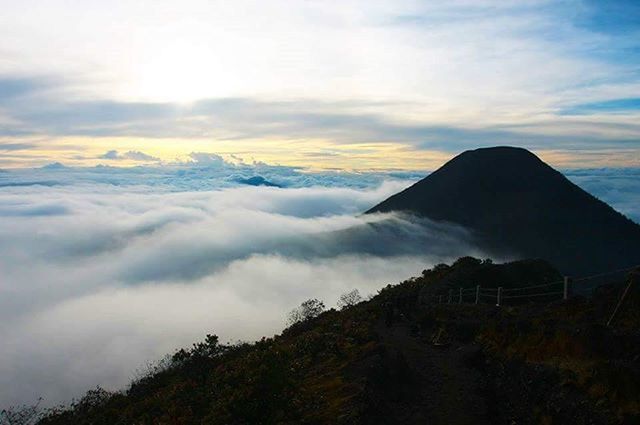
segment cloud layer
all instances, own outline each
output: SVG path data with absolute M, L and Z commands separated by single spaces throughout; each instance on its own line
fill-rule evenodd
M 465 230 L 453 226 L 412 220 L 392 215 L 365 217 L 355 215 L 407 185 L 409 181 L 391 181 L 370 188 L 326 187 L 275 188 L 244 186 L 215 190 L 179 191 L 142 184 L 117 185 L 85 181 L 72 185 L 73 170 L 54 167 L 40 171 L 64 183 L 47 185 L 6 185 L 0 193 L 0 268 L 2 272 L 0 308 L 0 405 L 31 401 L 42 395 L 49 404 L 69 399 L 98 384 L 117 389 L 126 384 L 137 367 L 215 331 L 223 340 L 252 339 L 281 330 L 286 312 L 308 297 L 318 297 L 333 306 L 340 294 L 357 287 L 364 295 L 417 273 L 432 264 L 453 259 L 462 253 L 478 254 Z M 139 182 L 148 183 L 152 177 L 146 174 Z
M 306 159 L 307 166 L 336 155 L 349 160 L 343 146 L 365 144 L 378 151 L 377 168 L 385 166 L 384 144 L 415 152 L 436 151 L 452 153 L 471 147 L 507 144 L 542 150 L 598 150 L 606 156 L 631 149 L 637 158 L 640 135 L 638 99 L 631 95 L 639 92 L 640 10 L 633 1 L 599 2 L 589 0 L 447 1 L 381 0 L 373 4 L 359 0 L 342 1 L 339 7 L 322 2 L 241 0 L 231 3 L 198 0 L 139 2 L 112 1 L 108 7 L 96 0 L 89 0 L 71 7 L 64 1 L 7 3 L 0 18 L 0 51 L 6 60 L 0 62 L 0 132 L 7 147 L 0 146 L 0 166 L 32 166 L 45 160 L 61 160 L 60 149 L 69 149 L 68 137 L 79 138 L 74 154 L 94 157 L 97 138 L 123 138 L 121 152 L 143 151 L 152 138 L 157 151 L 149 154 L 167 160 L 195 149 L 194 143 L 230 143 L 230 153 L 249 150 L 247 143 L 275 142 L 280 160 L 290 164 L 299 149 L 329 145 L 340 148 Z M 351 161 L 351 167 L 362 167 L 361 161 Z M 38 138 L 37 147 L 26 147 Z
M 465 254 L 486 256 L 474 248 L 472 237 L 462 228 L 398 215 L 360 216 L 361 212 L 417 180 L 418 173 L 315 173 L 290 167 L 231 163 L 211 153 L 194 153 L 190 163 L 158 167 L 119 168 L 115 167 L 69 168 L 56 163 L 39 170 L 16 170 L 0 172 L 0 340 L 0 405 L 33 401 L 42 395 L 48 404 L 67 400 L 98 384 L 115 389 L 126 385 L 137 367 L 198 339 L 208 332 L 218 333 L 223 340 L 251 339 L 277 332 L 284 325 L 284 314 L 307 297 L 319 297 L 332 306 L 340 294 L 355 288 L 366 294 L 415 274 L 437 262 L 448 261 Z M 640 175 L 638 169 L 589 169 L 564 171 L 571 180 L 640 223 Z M 287 188 L 257 187 L 239 184 L 237 179 L 259 175 Z
M 576 184 L 610 205 L 636 222 L 640 224 L 640 169 L 636 168 L 617 169 L 607 168 L 600 169 L 589 169 L 567 170 L 564 172 L 567 177 Z

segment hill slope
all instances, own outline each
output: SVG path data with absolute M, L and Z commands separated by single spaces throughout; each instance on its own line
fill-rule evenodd
M 640 226 L 572 183 L 562 175 L 525 149 L 509 147 L 496 147 L 465 151 L 419 182 L 370 209 L 367 213 L 397 211 L 407 211 L 436 220 L 452 222 L 466 227 L 475 233 L 482 246 L 500 254 L 516 255 L 522 258 L 542 258 L 549 261 L 565 273 L 577 275 L 627 267 L 640 263 Z
M 634 287 L 612 329 L 604 325 L 623 288 L 614 285 L 602 289 L 594 299 L 576 298 L 563 302 L 528 304 L 498 308 L 491 304 L 424 304 L 419 297 L 426 289 L 454 279 L 464 286 L 473 285 L 479 275 L 511 286 L 524 276 L 553 278 L 558 273 L 540 261 L 496 265 L 466 257 L 449 266 L 440 265 L 398 285 L 388 285 L 374 298 L 339 311 L 330 310 L 292 326 L 279 335 L 250 344 L 220 345 L 215 336 L 173 355 L 170 361 L 133 383 L 126 391 L 116 393 L 94 390 L 71 407 L 52 411 L 39 421 L 42 425 L 73 424 L 311 424 L 534 424 L 545 423 L 598 424 L 637 423 L 640 418 L 640 371 L 637 360 L 639 355 L 640 288 Z M 432 345 L 432 336 L 441 335 L 445 345 Z

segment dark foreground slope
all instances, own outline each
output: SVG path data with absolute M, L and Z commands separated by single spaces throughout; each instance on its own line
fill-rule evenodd
M 40 424 L 398 424 L 595 424 L 638 423 L 640 411 L 640 334 L 640 292 L 635 288 L 612 328 L 604 325 L 621 291 L 619 285 L 600 288 L 593 300 L 575 298 L 568 301 L 497 308 L 492 305 L 426 304 L 420 299 L 426 288 L 445 284 L 455 277 L 458 285 L 472 285 L 460 277 L 496 279 L 510 287 L 529 272 L 537 278 L 554 278 L 558 273 L 539 261 L 499 265 L 464 257 L 451 266 L 441 265 L 401 284 L 385 287 L 375 298 L 340 311 L 331 310 L 285 330 L 281 335 L 252 344 L 220 345 L 214 337 L 174 355 L 172 359 L 147 376 L 133 383 L 127 391 L 112 394 L 96 389 L 70 408 L 51 412 Z M 433 336 L 438 334 L 441 345 L 432 345 Z
M 509 147 L 495 147 L 464 152 L 416 184 L 382 202 L 367 212 L 407 211 L 433 219 L 456 223 L 474 231 L 484 247 L 509 256 L 517 255 L 521 258 L 542 258 L 549 261 L 566 274 L 578 275 L 627 267 L 640 263 L 640 226 L 572 183 L 562 175 L 525 149 Z

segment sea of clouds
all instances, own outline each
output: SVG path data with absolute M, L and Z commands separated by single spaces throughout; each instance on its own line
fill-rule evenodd
M 570 180 L 576 184 L 624 214 L 629 218 L 637 223 L 640 223 L 640 168 L 600 168 L 598 169 L 577 169 L 564 171 L 565 176 Z
M 286 313 L 304 300 L 316 296 L 332 308 L 340 294 L 357 288 L 365 296 L 386 285 L 419 274 L 423 269 L 467 254 L 481 256 L 468 232 L 458 227 L 394 214 L 367 216 L 359 214 L 420 178 L 422 172 L 377 173 L 318 172 L 261 164 L 231 164 L 211 154 L 198 154 L 193 163 L 151 167 L 120 168 L 114 167 L 69 168 L 56 164 L 42 169 L 0 171 L 0 388 L 0 406 L 32 402 L 43 396 L 45 405 L 69 400 L 98 385 L 111 389 L 124 388 L 140 366 L 202 338 L 207 333 L 217 333 L 223 341 L 251 340 L 280 331 L 285 325 Z M 640 187 L 638 170 L 580 170 L 566 173 L 568 177 L 638 221 Z M 245 183 L 256 176 L 278 187 L 254 186 Z
M 316 297 L 333 307 L 340 294 L 356 288 L 365 296 L 386 285 L 417 274 L 434 263 L 453 260 L 460 252 L 477 253 L 463 228 L 424 221 L 420 223 L 399 215 L 363 216 L 359 214 L 416 180 L 413 173 L 312 173 L 289 167 L 231 164 L 212 156 L 201 156 L 193 164 L 158 167 L 117 168 L 113 167 L 69 168 L 56 164 L 40 169 L 3 171 L 0 176 L 0 293 L 0 406 L 34 401 L 43 396 L 45 405 L 69 400 L 98 385 L 112 389 L 123 388 L 141 365 L 202 338 L 207 333 L 217 333 L 223 341 L 250 340 L 278 332 L 285 326 L 286 313 L 307 298 Z M 253 186 L 241 183 L 256 175 L 279 187 Z

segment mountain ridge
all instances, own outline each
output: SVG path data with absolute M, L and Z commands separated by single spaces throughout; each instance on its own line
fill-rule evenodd
M 533 260 L 500 264 L 465 256 L 450 265 L 439 264 L 401 283 L 384 287 L 373 298 L 324 311 L 324 305 L 316 299 L 302 303 L 314 307 L 278 335 L 251 343 L 221 344 L 217 336 L 209 335 L 201 342 L 175 352 L 121 391 L 91 390 L 78 401 L 41 412 L 39 425 L 96 424 L 250 424 L 393 424 L 521 424 L 562 423 L 598 425 L 638 423 L 640 408 L 636 398 L 640 387 L 640 371 L 637 366 L 640 316 L 640 288 L 633 286 L 612 327 L 605 325 L 624 288 L 623 281 L 639 278 L 640 269 L 597 289 L 594 297 L 577 297 L 519 302 L 517 298 L 506 299 L 505 307 L 497 307 L 492 300 L 432 303 L 424 297 L 429 291 L 445 292 L 452 282 L 469 288 L 481 278 L 484 289 L 559 276 L 557 271 L 543 261 Z

